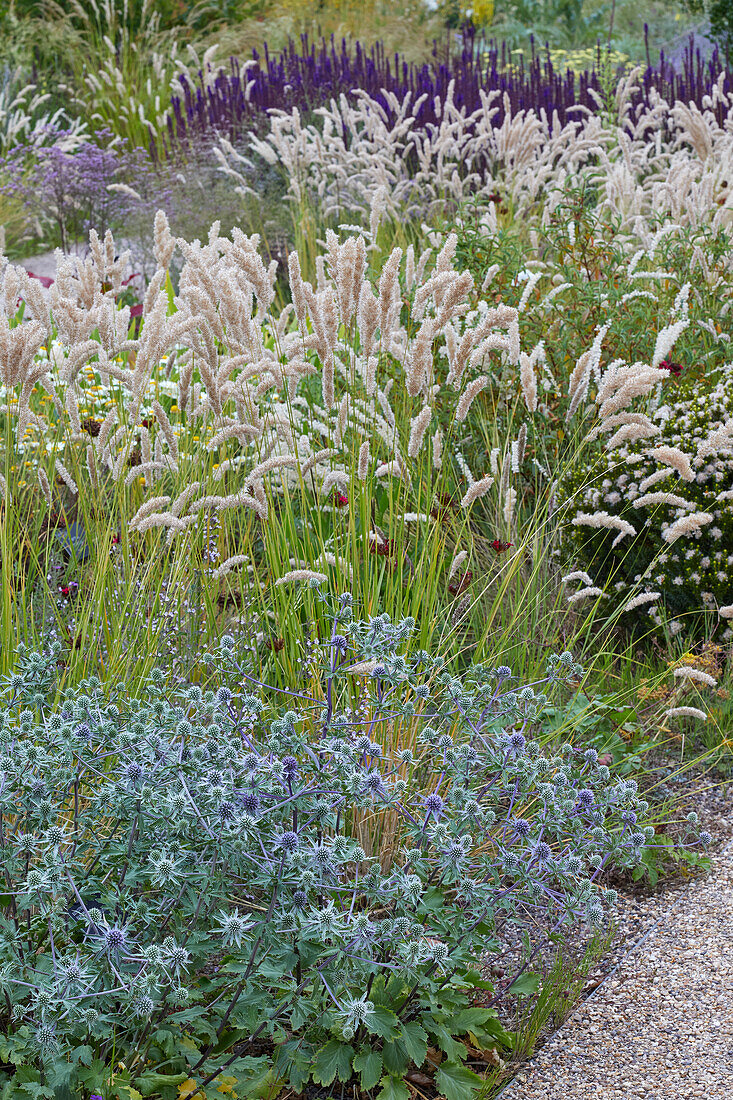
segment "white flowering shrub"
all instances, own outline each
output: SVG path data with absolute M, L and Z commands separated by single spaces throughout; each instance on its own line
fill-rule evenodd
M 519 975 L 486 984 L 475 965 L 499 952 L 505 922 L 542 921 L 551 932 L 578 920 L 599 923 L 615 895 L 601 884 L 604 869 L 637 867 L 655 832 L 634 781 L 613 779 L 595 751 L 546 745 L 544 693 L 515 684 L 509 667 L 475 666 L 460 678 L 426 652 L 403 656 L 415 622 L 391 623 L 385 615 L 356 623 L 349 595 L 327 600 L 315 576 L 310 590 L 327 603 L 333 626 L 306 678 L 279 693 L 255 679 L 227 635 L 209 657 L 218 689 L 168 684 L 156 668 L 139 698 L 129 698 L 124 684 L 105 690 L 94 677 L 56 693 L 56 649 L 44 655 L 18 649 L 15 670 L 6 678 L 0 732 L 0 809 L 4 878 L 0 924 L 0 985 L 3 996 L 0 1082 L 8 1099 L 62 1087 L 102 1092 L 112 1057 L 126 1067 L 118 1082 L 155 1096 L 191 1078 L 204 1090 L 225 1072 L 244 1096 L 284 1083 L 299 1093 L 311 1078 L 322 1085 L 359 1080 L 364 1089 L 390 1086 L 433 1045 L 446 1055 L 435 1080 L 446 1095 L 470 1098 L 481 1081 L 461 1064 L 467 1048 L 455 1039 L 467 1032 L 485 1045 L 512 1045 L 493 1007 Z M 549 658 L 546 683 L 555 685 L 582 673 L 570 653 Z M 354 707 L 354 677 L 367 674 L 370 686 Z
M 708 629 L 721 628 L 724 639 L 733 635 L 725 620 L 733 598 L 733 364 L 721 369 L 718 382 L 705 392 L 699 388 L 680 390 L 676 398 L 666 390 L 666 401 L 650 417 L 657 431 L 650 439 L 634 439 L 634 423 L 621 426 L 631 437 L 606 452 L 588 452 L 578 463 L 568 482 L 578 514 L 604 513 L 616 523 L 593 527 L 584 523 L 574 525 L 565 551 L 574 567 L 582 566 L 607 593 L 630 601 L 629 611 L 648 620 L 648 627 L 667 621 L 674 634 L 681 629 L 681 616 L 708 611 Z M 627 524 L 630 537 L 618 537 Z

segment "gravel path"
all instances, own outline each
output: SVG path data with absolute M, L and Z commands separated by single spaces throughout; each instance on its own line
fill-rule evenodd
M 701 1097 L 718 1100 L 733 1099 L 733 847 L 730 843 L 715 859 L 710 875 L 679 893 L 638 945 L 622 959 L 616 971 L 577 1010 L 501 1093 L 501 1100 L 686 1100 Z

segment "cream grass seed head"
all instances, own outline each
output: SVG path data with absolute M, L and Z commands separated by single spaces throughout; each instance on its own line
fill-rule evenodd
M 629 612 L 641 606 L 644 606 L 650 603 L 654 603 L 661 598 L 661 592 L 648 592 L 646 593 L 641 593 L 633 597 L 623 604 L 621 610 L 624 612 Z
M 669 466 L 678 473 L 684 481 L 694 481 L 695 474 L 688 456 L 677 447 L 662 445 L 652 449 L 648 453 L 657 461 Z
M 569 604 L 574 604 L 591 598 L 598 599 L 602 598 L 607 594 L 603 592 L 604 591 L 596 586 L 590 586 L 579 590 L 576 592 L 567 596 L 565 601 Z
M 686 706 L 681 706 L 668 709 L 664 714 L 664 718 L 689 717 L 693 717 L 701 721 L 707 721 L 708 715 L 703 711 L 698 708 Z
M 484 496 L 494 484 L 494 478 L 490 476 L 486 476 L 478 481 L 472 483 L 460 501 L 460 505 L 463 509 L 467 509 L 476 500 Z M 513 503 L 512 505 L 512 515 L 513 513 Z M 511 523 L 511 519 L 506 522 Z
M 318 584 L 325 583 L 328 579 L 326 574 L 307 569 L 299 569 L 288 572 L 275 580 L 275 586 L 278 587 L 294 583 L 313 582 Z
M 433 411 L 431 407 L 426 405 L 415 418 L 411 420 L 410 428 L 411 428 L 407 451 L 408 457 L 413 459 L 417 458 L 422 449 L 424 438 L 433 416 Z
M 666 543 L 673 543 L 679 538 L 695 534 L 704 526 L 713 522 L 715 517 L 711 514 L 706 512 L 696 512 L 682 517 L 663 530 L 662 537 Z
M 713 687 L 717 686 L 718 681 L 713 677 L 704 671 L 687 665 L 683 665 L 675 669 L 673 673 L 674 678 L 680 680 L 691 680 L 709 687 Z
M 580 570 L 576 570 L 569 573 L 561 578 L 561 583 L 565 584 L 577 581 L 582 581 L 584 585 L 590 587 L 594 584 L 593 580 L 587 572 Z

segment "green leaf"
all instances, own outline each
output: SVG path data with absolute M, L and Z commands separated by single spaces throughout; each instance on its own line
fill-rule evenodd
M 76 1083 L 77 1075 L 77 1067 L 72 1063 L 56 1059 L 46 1067 L 47 1084 L 52 1088 L 56 1100 L 74 1100 L 74 1095 L 71 1086 Z
M 184 1072 L 170 1075 L 153 1072 L 142 1074 L 142 1075 L 135 1080 L 134 1084 L 144 1098 L 150 1096 L 167 1086 L 176 1086 L 182 1083 L 188 1079 L 188 1073 Z
M 448 1100 L 471 1100 L 482 1083 L 482 1078 L 462 1065 L 452 1062 L 446 1062 L 436 1071 L 436 1082 L 441 1094 Z
M 246 1056 L 236 1061 L 231 1067 L 231 1072 L 237 1076 L 236 1092 L 254 1100 L 266 1100 L 275 1096 L 280 1090 L 283 1080 L 273 1065 L 270 1057 L 264 1056 Z
M 398 1078 L 390 1076 L 384 1076 L 380 1082 L 382 1087 L 377 1095 L 377 1100 L 410 1100 L 410 1093 L 404 1081 Z
M 306 1084 L 310 1081 L 313 1056 L 313 1048 L 302 1040 L 298 1039 L 281 1043 L 274 1050 L 274 1064 L 279 1077 L 287 1079 L 293 1091 L 299 1094 L 303 1092 Z
M 311 1010 L 307 1000 L 303 998 L 302 1002 L 297 999 L 290 1013 L 290 1023 L 293 1030 L 296 1031 L 302 1027 L 309 1019 Z
M 290 1065 L 287 1079 L 290 1086 L 296 1094 L 302 1093 L 306 1085 L 310 1080 L 311 1073 L 309 1065 L 304 1066 L 294 1061 Z
M 424 1017 L 423 1020 L 430 1034 L 434 1039 L 437 1046 L 452 1060 L 459 1060 L 467 1056 L 465 1045 L 454 1038 L 450 1031 L 443 1023 L 438 1021 L 433 1017 Z
M 42 1097 L 47 1097 L 51 1100 L 55 1100 L 55 1091 L 54 1089 L 36 1082 L 24 1082 L 21 1086 L 22 1090 L 37 1100 Z
M 452 1014 L 449 1021 L 450 1027 L 453 1034 L 460 1035 L 478 1026 L 483 1026 L 488 1020 L 497 1016 L 496 1010 L 479 1006 L 470 1006 Z
M 89 1066 L 92 1064 L 93 1056 L 93 1051 L 91 1047 L 87 1045 L 81 1045 L 74 1050 L 73 1055 L 74 1059 L 83 1066 Z
M 485 980 L 481 972 L 473 969 L 468 969 L 462 975 L 464 979 L 472 988 L 493 991 L 494 987 L 494 983 L 490 981 Z
M 168 301 L 167 312 L 168 317 L 173 316 L 177 311 L 175 303 L 175 292 L 169 271 L 166 275 L 164 287 Z
M 403 1043 L 398 1040 L 392 1040 L 384 1043 L 382 1054 L 385 1069 L 391 1074 L 397 1076 L 402 1076 L 408 1068 L 410 1063 L 410 1058 Z
M 427 1051 L 427 1033 L 417 1022 L 408 1022 L 402 1024 L 399 1038 L 409 1057 L 417 1067 L 421 1066 L 425 1059 Z
M 541 978 L 539 975 L 526 972 L 513 982 L 509 989 L 510 993 L 520 996 L 525 996 L 536 993 L 539 989 L 541 985 Z
M 92 1061 L 90 1065 L 80 1067 L 78 1074 L 80 1082 L 85 1086 L 87 1091 L 93 1094 L 101 1094 L 105 1086 L 109 1079 L 109 1066 L 101 1059 L 97 1058 Z
M 489 1047 L 493 1042 L 498 1042 L 508 1049 L 512 1049 L 515 1041 L 515 1033 L 506 1030 L 497 1019 L 489 1019 L 483 1025 L 468 1029 L 468 1033 L 475 1045 L 482 1049 Z
M 40 1084 L 40 1071 L 28 1065 L 23 1065 L 18 1067 L 11 1081 L 6 1084 L 2 1092 L 10 1097 L 19 1096 L 31 1096 L 35 1098 L 49 1097 L 53 1100 L 54 1090 L 47 1086 Z
M 354 1055 L 354 1048 L 349 1044 L 333 1039 L 328 1042 L 317 1052 L 314 1063 L 312 1073 L 314 1081 L 325 1086 L 330 1085 L 337 1075 L 342 1082 L 348 1082 L 351 1076 L 351 1062 Z
M 445 898 L 443 892 L 436 887 L 430 887 L 426 891 L 421 900 L 421 906 L 429 911 L 436 912 L 440 912 L 445 904 Z
M 353 1069 L 360 1077 L 361 1089 L 368 1090 L 374 1088 L 379 1081 L 382 1074 L 383 1062 L 382 1056 L 379 1052 L 371 1050 L 362 1050 L 353 1058 Z
M 384 1039 L 391 1039 L 397 1033 L 399 1023 L 398 1018 L 394 1012 L 387 1008 L 381 1005 L 374 1005 L 374 1010 L 369 1015 L 366 1021 L 366 1025 L 369 1031 Z

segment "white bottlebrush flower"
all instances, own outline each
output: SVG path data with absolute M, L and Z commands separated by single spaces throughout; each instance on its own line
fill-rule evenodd
M 361 676 L 371 676 L 380 663 L 378 660 L 365 660 L 350 666 L 342 667 L 342 671 L 348 672 L 354 675 Z
M 432 443 L 432 461 L 433 467 L 437 472 L 442 468 L 443 452 L 443 434 L 442 430 L 439 426 L 433 436 Z
M 55 471 L 65 483 L 73 495 L 78 496 L 79 490 L 77 485 L 72 476 L 60 459 L 56 458 L 54 463 Z
M 680 335 L 688 328 L 690 323 L 688 319 L 682 319 L 665 328 L 658 333 L 652 358 L 652 367 L 658 367 L 661 362 L 666 359 Z
M 603 510 L 591 514 L 585 513 L 579 513 L 572 520 L 573 526 L 587 526 L 598 529 L 616 529 L 621 537 L 636 535 L 636 530 L 631 524 L 619 517 L 611 515 Z
M 650 592 L 646 593 L 642 593 L 628 600 L 620 609 L 624 612 L 628 612 L 648 603 L 652 603 L 661 598 L 661 592 Z
M 589 598 L 601 598 L 606 595 L 603 590 L 595 586 L 588 586 L 572 594 L 567 597 L 567 604 L 573 604 Z
M 674 542 L 679 538 L 698 532 L 701 527 L 713 521 L 714 517 L 710 513 L 702 512 L 697 512 L 682 517 L 669 526 L 662 534 L 663 539 L 670 544 Z
M 219 579 L 241 565 L 246 565 L 249 561 L 248 555 L 236 555 L 228 558 L 217 567 L 211 574 L 213 579 Z
M 677 508 L 690 509 L 694 510 L 695 504 L 675 494 L 671 493 L 658 492 L 656 493 L 650 493 L 634 499 L 633 504 L 633 508 L 651 507 L 661 505 L 668 505 Z
M 695 481 L 695 474 L 688 456 L 677 447 L 663 445 L 651 449 L 648 454 L 657 461 L 674 469 L 684 481 Z
M 411 428 L 407 451 L 408 457 L 413 459 L 417 458 L 422 448 L 425 435 L 433 415 L 433 411 L 431 407 L 426 405 L 410 423 Z
M 566 575 L 561 578 L 561 583 L 565 584 L 577 581 L 582 581 L 584 585 L 589 587 L 593 585 L 593 580 L 587 572 L 580 570 L 576 570 Z
M 694 707 L 684 706 L 669 709 L 663 713 L 665 718 L 684 717 L 694 717 L 702 721 L 706 721 L 708 717 L 706 713 L 699 709 Z
M 357 475 L 360 481 L 365 481 L 368 475 L 370 456 L 370 449 L 369 442 L 365 441 L 360 447 L 358 459 L 358 466 Z
M 460 424 L 465 420 L 473 402 L 478 395 L 489 383 L 489 376 L 483 375 L 471 382 L 466 388 L 460 398 L 456 408 L 456 419 Z
M 456 463 L 462 474 L 468 482 L 469 487 L 473 484 L 475 480 L 469 467 L 461 451 L 456 451 L 454 455 Z
M 281 586 L 292 583 L 307 582 L 323 583 L 327 581 L 327 575 L 322 573 L 307 569 L 299 569 L 290 571 L 278 578 L 275 582 L 275 586 Z
M 380 464 L 375 471 L 375 477 L 379 479 L 390 476 L 398 478 L 402 476 L 402 469 L 401 464 L 396 460 L 390 461 L 392 462 Z
M 684 665 L 674 670 L 673 675 L 675 679 L 682 679 L 693 680 L 706 686 L 713 687 L 717 686 L 717 680 L 702 670 L 686 665 Z
M 475 500 L 480 498 L 486 494 L 494 483 L 494 477 L 487 476 L 469 486 L 460 503 L 462 508 L 468 508 Z
M 456 572 L 467 558 L 468 556 L 468 551 L 462 550 L 457 553 L 452 560 L 449 570 L 449 579 L 453 577 Z
M 52 501 L 51 490 L 47 475 L 43 467 L 39 467 L 37 471 L 37 476 L 40 487 L 47 504 L 50 506 Z
M 513 521 L 517 497 L 517 491 L 510 487 L 506 493 L 503 511 L 503 519 L 509 528 Z
M 534 413 L 537 408 L 537 382 L 533 363 L 529 355 L 524 352 L 520 352 L 520 381 L 527 408 L 529 412 Z

